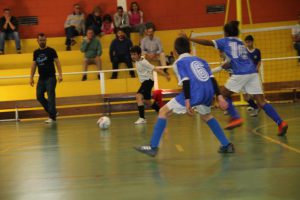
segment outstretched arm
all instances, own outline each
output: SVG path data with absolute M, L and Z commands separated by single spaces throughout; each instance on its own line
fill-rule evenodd
M 212 46 L 214 47 L 215 45 L 212 40 L 200 39 L 195 38 L 191 38 L 189 35 L 189 38 L 185 32 L 181 32 L 179 35 L 182 37 L 184 37 L 190 41 L 201 45 L 208 46 Z
M 153 70 L 157 72 L 159 74 L 163 76 L 164 76 L 169 82 L 171 78 L 170 78 L 169 74 L 166 73 L 162 70 L 158 68 L 154 68 Z
M 189 40 L 195 43 L 206 46 L 210 46 L 214 47 L 215 46 L 212 40 L 201 39 L 193 38 L 188 38 Z

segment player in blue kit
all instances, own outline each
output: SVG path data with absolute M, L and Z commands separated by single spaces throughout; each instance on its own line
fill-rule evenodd
M 232 120 L 224 129 L 232 129 L 241 125 L 242 125 L 243 121 L 238 113 L 232 103 L 231 95 L 238 92 L 243 91 L 254 96 L 255 99 L 258 104 L 265 112 L 278 126 L 278 135 L 282 136 L 286 134 L 288 128 L 288 124 L 282 120 L 274 108 L 270 104 L 266 102 L 264 96 L 259 78 L 256 67 L 253 62 L 250 58 L 246 48 L 242 41 L 238 38 L 239 32 L 239 21 L 232 21 L 224 25 L 224 33 L 225 37 L 217 40 L 207 40 L 203 39 L 189 38 L 190 41 L 203 45 L 208 46 L 212 46 L 224 52 L 230 60 L 230 64 L 233 74 L 229 79 L 226 84 L 222 94 L 226 99 L 228 103 L 228 108 L 227 110 L 230 115 Z M 187 37 L 184 33 L 183 36 Z
M 207 62 L 197 57 L 190 54 L 190 43 L 186 38 L 180 37 L 175 40 L 175 51 L 179 56 L 174 65 L 174 70 L 177 76 L 179 83 L 183 87 L 183 91 L 174 98 L 170 100 L 167 104 L 160 109 L 158 118 L 154 128 L 150 145 L 135 147 L 135 150 L 153 157 L 157 154 L 160 140 L 167 123 L 167 118 L 171 116 L 173 113 L 180 114 L 188 113 L 190 115 L 194 115 L 194 108 L 200 115 L 202 120 L 206 122 L 214 134 L 222 145 L 218 151 L 220 153 L 231 153 L 235 152 L 233 144 L 229 142 L 218 122 L 211 114 L 211 110 L 210 106 L 213 100 L 214 93 L 216 93 L 219 104 L 222 109 L 227 109 L 227 102 L 220 93 L 216 80 L 213 77 Z
M 254 47 L 254 39 L 252 35 L 247 35 L 244 40 L 248 53 L 249 57 L 253 62 L 256 67 L 257 72 L 259 73 L 260 68 L 261 64 L 261 53 L 259 49 Z M 244 94 L 244 99 L 248 102 L 248 106 L 250 106 L 246 109 L 253 112 L 249 115 L 254 117 L 258 115 L 259 111 L 260 110 L 258 106 L 255 102 L 252 96 L 248 94 Z

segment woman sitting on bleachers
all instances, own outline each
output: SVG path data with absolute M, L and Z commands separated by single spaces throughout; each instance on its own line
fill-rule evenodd
M 129 12 L 128 12 L 131 29 L 131 32 L 139 32 L 139 35 L 142 36 L 143 36 L 145 29 L 145 24 L 143 22 L 143 12 L 141 11 L 137 2 L 132 2 L 131 4 L 131 8 Z

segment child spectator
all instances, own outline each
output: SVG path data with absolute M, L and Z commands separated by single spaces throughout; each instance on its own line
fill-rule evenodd
M 105 16 L 104 14 L 103 21 L 101 29 L 102 35 L 107 34 L 112 34 L 114 31 L 114 25 L 112 19 L 112 17 L 108 14 L 106 14 Z

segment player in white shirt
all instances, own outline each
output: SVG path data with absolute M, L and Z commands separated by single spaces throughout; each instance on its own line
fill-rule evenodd
M 165 76 L 168 81 L 170 80 L 170 76 L 162 70 L 161 70 L 157 68 L 151 64 L 142 56 L 141 55 L 141 48 L 138 46 L 133 46 L 130 50 L 132 60 L 135 61 L 135 66 L 137 71 L 138 77 L 141 83 L 141 85 L 136 95 L 136 99 L 138 107 L 139 114 L 139 118 L 135 123 L 136 125 L 140 124 L 144 124 L 146 123 L 144 107 L 144 104 L 150 106 L 157 112 L 159 111 L 160 107 L 158 103 L 156 101 L 152 103 L 151 100 L 151 92 L 154 85 L 153 72 L 154 71 L 155 71 L 164 76 Z

